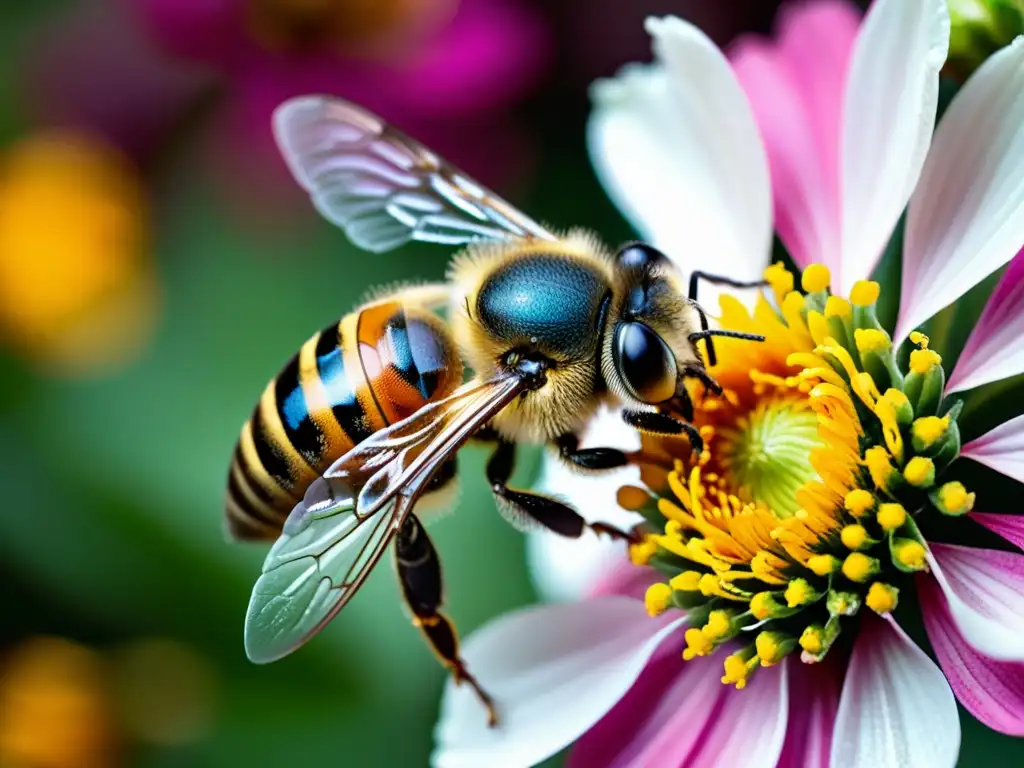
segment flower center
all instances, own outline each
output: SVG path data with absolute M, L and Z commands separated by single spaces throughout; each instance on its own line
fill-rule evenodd
M 753 410 L 737 419 L 734 426 L 721 427 L 717 432 L 716 453 L 726 476 L 737 487 L 746 488 L 753 498 L 762 500 L 778 515 L 787 517 L 796 513 L 800 507 L 795 494 L 804 485 L 818 476 L 807 460 L 811 450 L 822 444 L 817 432 L 817 417 L 805 401 L 787 399 L 780 402 L 758 403 Z
M 818 662 L 864 606 L 882 615 L 895 609 L 901 589 L 913 589 L 913 573 L 927 569 L 927 551 L 915 520 L 924 514 L 963 515 L 973 507 L 974 496 L 958 482 L 941 483 L 942 474 L 959 453 L 958 404 L 943 401 L 944 375 L 940 358 L 921 333 L 912 333 L 908 371 L 898 367 L 891 340 L 878 322 L 873 308 L 880 292 L 877 283 L 858 282 L 848 300 L 829 294 L 829 270 L 814 264 L 802 274 L 803 293 L 793 290 L 794 277 L 777 264 L 765 274 L 776 295 L 776 307 L 762 297 L 753 315 L 728 295 L 722 299 L 722 327 L 766 336 L 764 345 L 720 339 L 719 364 L 709 371 L 724 385 L 721 399 L 693 390 L 691 398 L 704 404 L 694 416 L 707 448 L 699 457 L 671 442 L 645 441 L 644 458 L 665 471 L 643 473 L 647 488 L 624 487 L 619 503 L 643 513 L 656 530 L 630 549 L 634 563 L 655 565 L 667 578 L 647 590 L 647 610 L 654 615 L 671 606 L 689 611 L 684 660 L 708 655 L 730 640 L 740 647 L 724 661 L 723 682 L 742 688 L 757 668 L 773 666 L 799 647 L 803 662 Z

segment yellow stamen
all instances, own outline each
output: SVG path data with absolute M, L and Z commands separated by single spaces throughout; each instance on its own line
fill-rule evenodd
M 684 633 L 684 638 L 687 647 L 683 650 L 683 659 L 688 661 L 698 656 L 708 656 L 714 649 L 714 645 L 710 638 L 707 637 L 701 629 L 691 628 Z
M 854 284 L 850 294 L 850 300 L 855 306 L 864 307 L 871 306 L 878 300 L 880 293 L 880 287 L 878 283 L 873 281 L 859 281 Z
M 862 489 L 856 489 L 851 491 L 845 496 L 844 503 L 844 507 L 848 512 L 855 517 L 861 517 L 869 512 L 873 509 L 875 501 L 874 497 L 869 491 Z
M 840 562 L 835 556 L 827 554 L 812 556 L 806 564 L 809 569 L 818 576 L 826 576 L 836 571 L 840 566 Z
M 937 505 L 942 512 L 949 515 L 962 515 L 973 509 L 975 498 L 975 493 L 968 493 L 963 484 L 958 481 L 953 481 L 944 484 L 940 487 L 936 496 Z
M 889 460 L 889 455 L 886 449 L 881 446 L 872 446 L 865 451 L 864 459 L 875 486 L 880 489 L 886 489 L 890 486 L 893 476 L 896 472 Z
M 825 649 L 825 632 L 824 628 L 818 625 L 809 625 L 803 631 L 799 640 L 801 648 L 811 654 L 816 656 L 822 653 Z
M 719 592 L 720 582 L 717 576 L 710 574 L 703 574 L 699 582 L 699 589 L 702 594 L 709 597 L 715 595 Z
M 734 629 L 731 615 L 726 610 L 713 610 L 709 615 L 707 623 L 702 630 L 705 636 L 716 643 L 728 638 L 733 634 Z
M 915 447 L 920 444 L 919 450 L 925 450 L 945 435 L 948 430 L 950 422 L 949 416 L 940 417 L 934 416 L 925 416 L 915 420 L 912 425 L 912 435 L 915 441 Z
M 939 354 L 929 349 L 919 349 L 911 352 L 909 364 L 912 372 L 924 375 L 934 366 L 941 365 L 942 358 Z
M 870 539 L 867 530 L 862 526 L 858 524 L 846 525 L 841 531 L 839 535 L 844 546 L 851 550 L 858 550 L 870 543 Z
M 813 293 L 826 290 L 829 287 L 831 278 L 829 269 L 825 266 L 821 264 L 810 264 L 803 272 L 801 282 L 803 290 L 808 293 Z
M 893 531 L 904 525 L 907 515 L 905 508 L 901 505 L 897 503 L 886 503 L 880 505 L 877 515 L 877 521 L 884 531 L 889 532 Z
M 755 639 L 755 646 L 761 665 L 767 667 L 778 663 L 792 650 L 795 644 L 792 638 L 782 633 L 773 631 L 761 631 Z
M 830 295 L 826 301 L 825 308 L 825 314 L 826 318 L 836 317 L 842 319 L 850 318 L 852 314 L 852 306 L 847 300 L 841 297 Z
M 900 425 L 904 426 L 910 423 L 913 418 L 913 409 L 908 398 L 902 390 L 890 388 L 883 394 L 882 398 L 892 409 Z
M 691 592 L 699 591 L 700 587 L 700 580 L 704 574 L 697 571 L 689 570 L 691 571 L 685 571 L 672 577 L 669 582 L 670 586 L 675 590 Z
M 914 331 L 909 334 L 909 339 L 911 343 L 918 346 L 923 349 L 927 349 L 929 344 L 929 337 L 919 331 Z
M 866 581 L 878 572 L 880 567 L 879 561 L 864 554 L 859 552 L 853 552 L 845 558 L 842 567 L 842 573 L 850 580 L 857 583 L 862 583 Z
M 792 608 L 808 604 L 818 599 L 820 596 L 805 579 L 797 578 L 792 581 L 788 584 L 784 594 L 788 606 Z
M 904 469 L 903 476 L 913 487 L 923 488 L 931 486 L 934 482 L 935 476 L 935 466 L 933 461 L 927 457 L 917 456 L 913 456 L 908 462 Z
M 869 589 L 865 601 L 868 607 L 880 615 L 888 614 L 896 608 L 898 600 L 898 595 L 899 591 L 896 587 L 880 582 L 874 582 Z
M 658 582 L 651 585 L 647 588 L 644 599 L 646 609 L 649 616 L 654 617 L 659 615 L 665 611 L 671 603 L 672 594 L 673 590 L 667 584 Z
M 656 538 L 647 534 L 642 541 L 638 543 L 633 543 L 629 545 L 629 555 L 631 563 L 638 566 L 647 565 L 652 557 L 657 552 L 658 546 Z
M 898 565 L 909 571 L 920 571 L 927 567 L 925 547 L 917 541 L 910 539 L 895 539 L 892 546 L 893 556 Z
M 721 679 L 722 684 L 734 684 L 737 690 L 741 690 L 745 687 L 753 671 L 758 667 L 759 661 L 758 656 L 753 654 L 749 651 L 737 651 L 724 659 L 724 675 Z
M 888 334 L 876 329 L 865 329 L 859 328 L 854 331 L 855 343 L 859 352 L 863 353 L 883 351 L 887 351 L 891 346 L 891 341 Z
M 753 616 L 759 620 L 764 620 L 769 618 L 778 612 L 781 607 L 774 598 L 773 594 L 767 591 L 763 591 L 754 595 L 750 602 L 750 610 Z
M 786 269 L 782 262 L 776 262 L 770 266 L 764 271 L 763 276 L 766 282 L 768 282 L 776 296 L 777 301 L 781 304 L 785 296 L 793 290 L 794 286 L 794 278 L 791 272 Z

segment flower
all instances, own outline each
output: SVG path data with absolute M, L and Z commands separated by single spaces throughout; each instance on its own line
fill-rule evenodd
M 46 367 L 77 373 L 96 371 L 125 362 L 140 350 L 153 328 L 157 303 L 155 282 L 147 248 L 146 200 L 134 166 L 113 147 L 80 133 L 58 132 L 32 135 L 7 148 L 0 160 L 0 340 Z
M 724 342 L 712 372 L 727 392 L 707 400 L 694 418 L 707 442 L 704 454 L 692 456 L 686 443 L 644 440 L 641 486 L 620 490 L 618 501 L 648 517 L 653 533 L 631 549 L 632 576 L 610 577 L 598 597 L 509 614 L 466 639 L 465 659 L 497 701 L 505 726 L 488 732 L 469 695 L 449 683 L 437 732 L 437 766 L 534 764 L 575 741 L 569 765 L 954 765 L 961 740 L 956 700 L 993 730 L 1024 736 L 1024 556 L 1008 547 L 1024 545 L 1024 517 L 984 512 L 989 486 L 964 483 L 979 463 L 1024 482 L 1024 415 L 989 430 L 969 417 L 980 387 L 1024 373 L 1024 99 L 1024 40 L 996 52 L 964 85 L 931 135 L 950 24 L 944 1 L 876 0 L 858 30 L 854 13 L 836 2 L 810 3 L 783 13 L 777 45 L 745 40 L 734 52 L 734 67 L 699 31 L 677 19 L 650 20 L 657 62 L 599 85 L 589 134 L 595 165 L 610 194 L 648 240 L 689 268 L 710 263 L 730 277 L 768 279 L 772 293 L 749 308 L 731 296 L 720 297 L 722 327 L 764 333 L 766 343 Z M 928 320 L 1011 260 L 958 357 L 917 330 Z M 883 274 L 869 280 L 905 208 L 898 315 L 890 319 L 879 309 L 897 287 Z M 918 601 L 938 667 L 899 626 Z M 775 199 L 775 227 L 802 275 L 768 263 Z M 1005 538 L 1003 550 L 964 546 L 983 527 Z

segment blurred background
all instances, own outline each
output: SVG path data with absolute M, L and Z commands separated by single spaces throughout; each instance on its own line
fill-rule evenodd
M 588 83 L 630 61 L 650 58 L 642 21 L 648 14 L 674 13 L 693 19 L 722 45 L 744 30 L 768 30 L 777 3 L 760 0 L 548 0 L 32 0 L 0 9 L 0 488 L 0 767 L 9 768 L 280 765 L 419 766 L 427 761 L 444 676 L 400 607 L 391 566 L 380 567 L 340 620 L 298 654 L 264 668 L 248 663 L 242 649 L 242 620 L 264 548 L 228 544 L 222 533 L 222 500 L 228 463 L 239 429 L 267 381 L 310 334 L 351 309 L 369 287 L 404 278 L 441 279 L 450 254 L 444 248 L 413 246 L 377 259 L 358 251 L 317 215 L 288 177 L 269 136 L 269 113 L 284 97 L 322 91 L 359 101 L 420 139 L 546 223 L 591 226 L 613 243 L 632 235 L 596 184 L 583 148 Z M 523 539 L 496 515 L 482 475 L 484 456 L 470 447 L 461 462 L 464 493 L 458 514 L 433 529 L 446 569 L 448 604 L 464 635 L 495 614 L 535 599 L 523 562 Z M 516 480 L 531 482 L 539 454 L 523 462 Z

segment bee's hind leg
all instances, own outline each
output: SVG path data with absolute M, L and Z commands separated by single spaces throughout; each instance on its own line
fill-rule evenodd
M 568 433 L 555 438 L 554 443 L 562 459 L 583 470 L 605 470 L 623 467 L 630 463 L 631 455 L 619 449 L 602 447 L 583 449 L 579 449 L 579 439 L 576 434 Z
M 514 469 L 515 445 L 499 439 L 495 452 L 488 463 L 486 471 L 499 510 L 505 519 L 518 529 L 525 530 L 539 526 L 569 538 L 579 538 L 587 528 L 598 534 L 631 542 L 637 540 L 634 535 L 608 524 L 599 522 L 589 523 L 573 508 L 562 502 L 542 494 L 511 489 L 506 485 Z
M 422 524 L 414 515 L 410 514 L 405 520 L 396 538 L 395 561 L 403 595 L 413 615 L 413 622 L 420 630 L 442 664 L 450 670 L 456 683 L 470 685 L 487 712 L 489 726 L 496 726 L 498 722 L 494 701 L 468 670 L 459 653 L 458 636 L 452 621 L 439 610 L 443 601 L 443 591 L 440 559 Z

